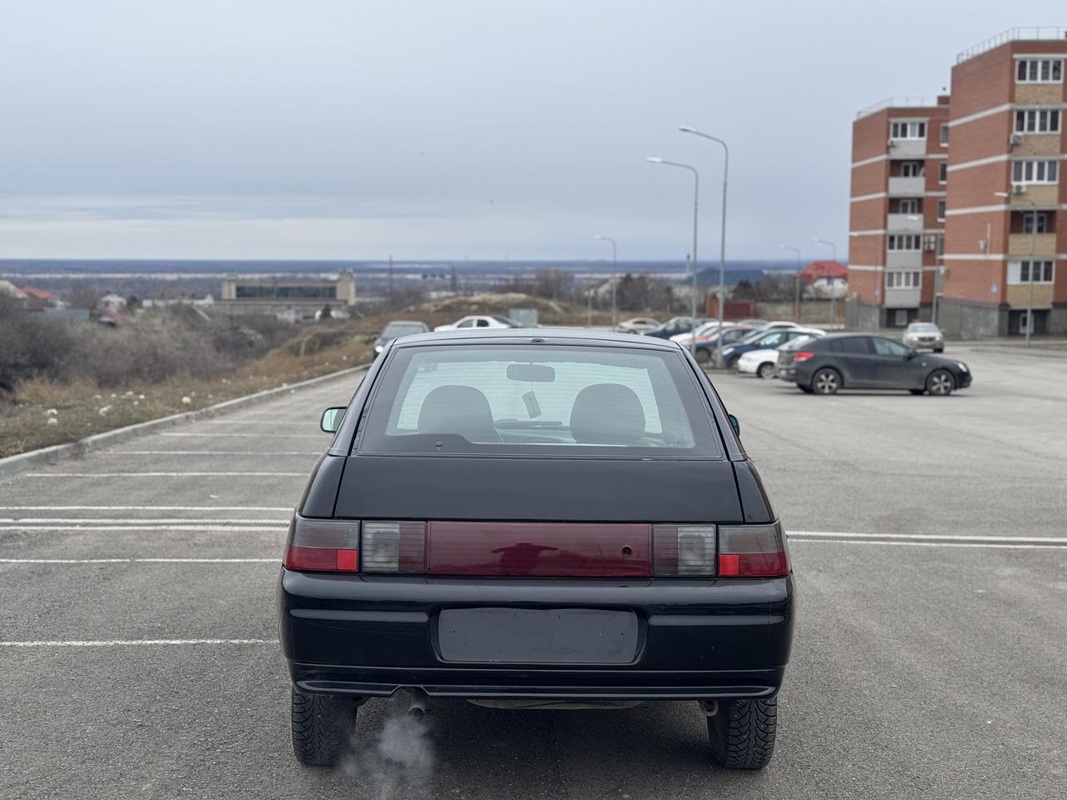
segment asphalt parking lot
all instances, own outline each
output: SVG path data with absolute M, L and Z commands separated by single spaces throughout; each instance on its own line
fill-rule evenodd
M 810 397 L 781 382 L 712 374 L 790 535 L 800 601 L 794 657 L 781 696 L 776 758 L 764 772 L 737 774 L 716 769 L 708 762 L 706 727 L 696 704 L 660 704 L 613 712 L 503 712 L 456 702 L 431 704 L 427 730 L 397 728 L 398 703 L 374 700 L 360 710 L 351 756 L 333 773 L 300 767 L 290 753 L 287 678 L 277 642 L 274 593 L 287 518 L 327 437 L 317 429 L 320 409 L 347 402 L 355 381 L 328 382 L 226 415 L 156 432 L 86 456 L 0 478 L 0 798 L 561 798 L 1047 798 L 1067 796 L 1067 430 L 1065 357 L 978 346 L 949 346 L 976 374 L 973 387 L 944 399 L 879 392 Z

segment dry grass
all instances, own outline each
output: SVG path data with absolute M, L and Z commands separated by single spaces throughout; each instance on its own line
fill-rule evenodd
M 63 384 L 32 380 L 18 385 L 17 403 L 0 397 L 0 458 L 50 446 L 69 443 L 110 430 L 208 406 L 269 389 L 284 386 L 372 361 L 374 339 L 387 322 L 393 319 L 419 319 L 432 326 L 452 322 L 466 314 L 507 314 L 511 307 L 538 307 L 540 322 L 549 325 L 587 325 L 587 309 L 519 295 L 500 294 L 454 298 L 439 304 L 427 304 L 399 311 L 381 313 L 355 321 L 329 323 L 308 328 L 291 341 L 225 377 L 214 379 L 175 378 L 158 383 L 134 382 L 104 389 L 89 380 Z M 610 326 L 611 312 L 594 311 L 589 321 L 596 326 Z M 620 313 L 620 320 L 634 314 Z
M 49 446 L 73 442 L 98 433 L 187 411 L 196 410 L 232 399 L 298 382 L 369 362 L 373 357 L 372 340 L 380 326 L 373 319 L 310 330 L 286 345 L 224 377 L 215 380 L 173 379 L 159 383 L 142 383 L 104 390 L 90 381 L 62 384 L 30 380 L 18 386 L 17 403 L 0 406 L 0 458 Z

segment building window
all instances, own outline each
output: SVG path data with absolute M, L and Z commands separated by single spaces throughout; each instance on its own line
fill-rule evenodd
M 1035 59 L 1019 59 L 1017 63 L 1017 71 L 1016 76 L 1017 82 L 1044 83 L 1062 83 L 1063 59 Z
M 1015 133 L 1059 133 L 1061 128 L 1061 112 L 1057 109 L 1032 109 L 1016 111 L 1015 120 Z
M 922 242 L 922 238 L 920 234 L 892 234 L 888 236 L 888 250 L 893 251 L 917 251 L 921 250 Z
M 890 132 L 890 138 L 894 140 L 921 140 L 926 138 L 926 125 L 925 121 L 896 121 L 891 123 Z
M 1023 232 L 1028 234 L 1034 233 L 1042 234 L 1048 232 L 1048 215 L 1043 212 L 1033 213 L 1035 212 L 1028 212 L 1023 215 Z
M 944 124 L 940 127 L 939 134 L 939 142 L 940 146 L 944 147 L 948 146 L 949 142 L 949 128 L 948 124 Z
M 937 219 L 941 221 L 945 220 L 946 216 L 946 200 L 939 200 L 937 204 Z
M 1058 162 L 1054 160 L 1035 160 L 1033 161 L 1014 161 L 1013 166 L 1013 183 L 1020 184 L 1044 183 L 1049 184 L 1056 183 L 1058 178 Z
M 1052 283 L 1054 276 L 1054 264 L 1052 260 L 1024 260 L 1008 262 L 1008 284 L 1047 283 Z
M 899 205 L 899 214 L 913 215 L 918 214 L 919 206 L 919 200 L 914 198 L 910 198 L 906 199 L 901 199 Z
M 886 273 L 886 289 L 914 289 L 920 287 L 920 272 L 916 271 L 891 271 Z
M 948 170 L 948 163 L 944 161 L 939 164 L 939 183 L 943 184 L 947 182 Z
M 901 163 L 901 177 L 922 177 L 924 174 L 924 169 L 923 162 L 913 161 L 909 161 Z

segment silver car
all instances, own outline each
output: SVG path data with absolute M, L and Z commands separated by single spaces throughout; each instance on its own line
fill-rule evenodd
M 902 337 L 903 344 L 914 349 L 929 349 L 936 353 L 941 353 L 944 349 L 944 339 L 942 331 L 934 322 L 913 322 L 908 325 Z

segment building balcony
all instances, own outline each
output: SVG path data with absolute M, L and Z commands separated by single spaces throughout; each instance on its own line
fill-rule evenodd
M 923 139 L 890 139 L 888 146 L 888 154 L 890 159 L 923 159 L 926 155 L 926 141 Z
M 918 270 L 922 269 L 923 263 L 923 255 L 922 251 L 888 251 L 886 258 L 886 269 L 911 269 Z
M 887 215 L 886 227 L 889 232 L 897 233 L 902 232 L 922 232 L 924 225 L 921 215 L 915 214 L 906 214 L 892 213 Z
M 888 289 L 884 289 L 884 305 L 888 308 L 919 308 L 921 300 L 921 288 L 896 288 Z
M 889 178 L 888 192 L 890 197 L 921 197 L 925 194 L 926 186 L 926 179 L 922 176 L 917 177 L 893 177 Z
M 1054 258 L 1056 254 L 1056 234 L 1052 232 L 1033 235 L 1026 233 L 1017 233 L 1009 235 L 1009 255 L 1014 258 L 1028 258 L 1032 253 L 1040 257 Z

